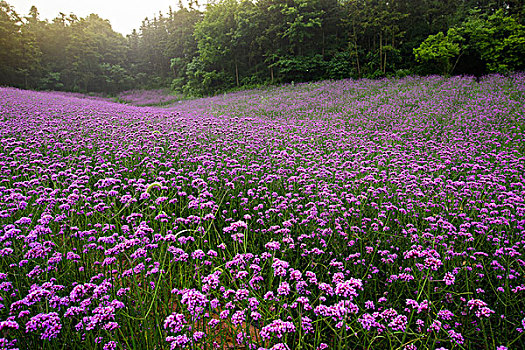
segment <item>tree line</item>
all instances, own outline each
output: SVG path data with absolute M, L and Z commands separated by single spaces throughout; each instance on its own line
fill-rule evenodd
M 468 74 L 479 75 L 492 72 L 502 73 L 525 69 L 525 3 L 521 0 L 220 0 L 209 3 L 204 9 L 192 1 L 186 7 L 179 1 L 177 8 L 143 21 L 139 29 L 126 37 L 114 31 L 109 22 L 94 14 L 81 18 L 61 13 L 51 21 L 41 19 L 34 5 L 26 16 L 20 16 L 6 1 L 0 1 L 0 84 L 35 89 L 114 93 L 127 89 L 167 87 L 192 95 L 205 95 L 232 89 L 269 84 L 343 78 L 373 78 L 414 74 Z

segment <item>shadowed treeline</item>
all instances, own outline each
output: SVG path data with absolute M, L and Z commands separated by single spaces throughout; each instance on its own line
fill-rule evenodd
M 143 21 L 139 29 L 125 37 L 113 31 L 109 22 L 94 14 L 84 18 L 61 13 L 51 21 L 40 19 L 36 6 L 25 16 L 16 13 L 8 3 L 0 0 L 0 84 L 26 88 L 113 93 L 128 89 L 170 87 L 190 95 L 205 95 L 236 88 L 265 84 L 348 78 L 395 76 L 414 74 L 472 74 L 478 76 L 485 73 L 523 70 L 525 66 L 525 43 L 524 6 L 520 0 L 499 1 L 489 0 L 438 1 L 434 0 L 343 0 L 265 0 L 253 1 L 221 0 L 203 7 L 192 4 L 185 8 L 179 3 L 178 9 Z

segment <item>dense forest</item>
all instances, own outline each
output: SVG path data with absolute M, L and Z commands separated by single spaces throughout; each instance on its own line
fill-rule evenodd
M 5 1 L 0 1 L 0 84 L 35 89 L 114 93 L 127 89 L 167 87 L 192 95 L 207 95 L 222 91 L 265 84 L 348 78 L 373 78 L 414 74 L 468 74 L 479 75 L 494 72 L 503 73 L 525 69 L 525 2 L 519 0 L 222 0 L 201 7 L 192 2 L 186 7 L 180 1 L 175 10 L 144 20 L 138 30 L 125 37 L 113 30 L 110 23 L 94 13 L 82 19 L 72 14 L 59 13 L 52 21 L 42 20 L 34 5 L 26 16 L 19 14 Z

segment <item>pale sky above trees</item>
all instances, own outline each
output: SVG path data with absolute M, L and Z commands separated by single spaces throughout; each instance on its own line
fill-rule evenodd
M 170 5 L 175 11 L 178 1 L 176 0 L 71 0 L 8 0 L 8 3 L 13 6 L 16 12 L 21 16 L 27 15 L 31 6 L 35 5 L 39 11 L 41 19 L 47 19 L 52 20 L 61 12 L 68 14 L 73 13 L 80 17 L 84 17 L 92 13 L 96 13 L 101 17 L 110 21 L 114 30 L 125 35 L 131 33 L 133 29 L 138 29 L 145 17 L 152 18 L 159 15 L 159 11 L 166 13 Z

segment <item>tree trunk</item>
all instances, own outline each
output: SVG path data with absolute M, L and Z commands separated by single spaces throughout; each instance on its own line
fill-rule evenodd
M 353 29 L 354 45 L 356 56 L 356 61 L 358 74 L 358 78 L 361 78 L 360 63 L 359 58 L 357 38 L 356 34 L 355 23 L 353 23 Z
M 359 55 L 357 47 L 357 41 L 355 41 L 356 60 L 358 73 L 358 78 L 361 78 L 360 63 L 359 59 Z
M 325 54 L 325 33 L 323 29 L 322 31 L 322 54 L 323 58 Z
M 379 50 L 380 66 L 380 70 L 383 71 L 383 53 L 382 37 L 382 33 L 380 30 L 379 37 Z
M 394 46 L 395 40 L 394 29 L 393 31 L 392 29 L 392 49 L 394 49 L 395 45 Z
M 271 80 L 272 84 L 274 80 L 274 76 L 273 67 L 270 67 Z
M 239 80 L 238 65 L 236 59 L 235 61 L 235 71 L 236 81 L 236 85 L 239 86 Z

